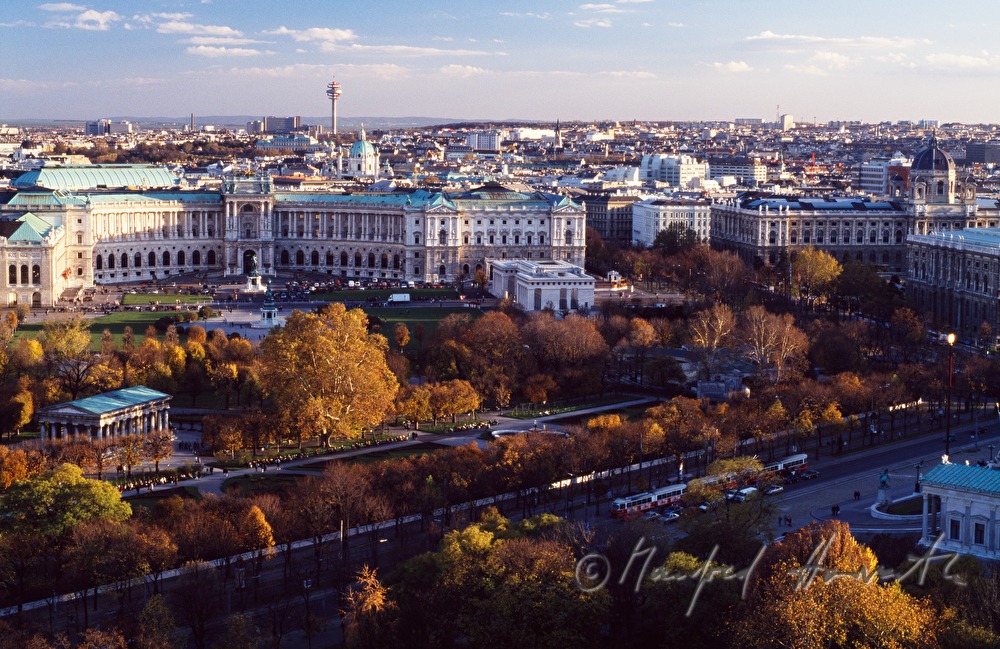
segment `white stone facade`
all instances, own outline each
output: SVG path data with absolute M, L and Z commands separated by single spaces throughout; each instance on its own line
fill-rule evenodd
M 496 297 L 510 299 L 527 311 L 537 311 L 545 309 L 554 309 L 560 311 L 586 309 L 594 305 L 595 279 L 584 272 L 583 268 L 564 261 L 550 261 L 504 260 L 490 259 L 491 282 L 490 291 Z

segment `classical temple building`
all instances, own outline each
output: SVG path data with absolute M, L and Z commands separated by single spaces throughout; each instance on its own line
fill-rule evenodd
M 148 434 L 156 430 L 169 430 L 169 402 L 173 396 L 142 386 L 137 386 L 113 391 L 41 408 L 37 414 L 42 439 L 59 439 L 83 436 L 98 440 L 133 434 Z
M 927 471 L 919 481 L 923 502 L 920 544 L 926 547 L 934 546 L 937 554 L 951 553 L 968 554 L 994 560 L 1000 558 L 1000 518 L 997 513 L 1000 506 L 1000 471 L 992 468 L 959 464 L 942 463 Z
M 410 281 L 449 282 L 472 277 L 478 268 L 488 271 L 487 258 L 566 261 L 583 267 L 585 252 L 585 207 L 564 196 L 542 192 L 520 191 L 492 184 L 460 192 L 403 191 L 384 194 L 276 190 L 269 174 L 228 175 L 217 190 L 178 188 L 177 178 L 164 167 L 149 165 L 90 165 L 41 168 L 24 174 L 11 183 L 16 193 L 0 206 L 0 254 L 3 303 L 51 307 L 67 291 L 103 284 L 156 280 L 196 272 L 233 277 L 245 275 L 255 254 L 262 276 L 305 271 L 346 278 L 386 278 Z M 367 172 L 378 164 L 363 140 L 351 162 Z

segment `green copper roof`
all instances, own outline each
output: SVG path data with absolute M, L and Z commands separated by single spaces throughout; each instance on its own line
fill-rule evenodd
M 105 188 L 166 188 L 174 186 L 178 178 L 164 167 L 153 165 L 69 165 L 53 167 L 43 167 L 24 173 L 12 182 L 11 186 L 18 189 L 35 188 L 82 190 Z
M 79 197 L 62 190 L 58 191 L 38 192 L 19 192 L 6 204 L 10 206 L 29 207 L 62 207 L 68 205 L 83 205 L 84 201 Z
M 968 466 L 963 464 L 942 464 L 932 468 L 922 476 L 921 483 L 934 486 L 947 487 L 987 494 L 1000 494 L 1000 470 L 972 465 Z
M 40 244 L 46 235 L 53 229 L 53 225 L 46 220 L 32 213 L 28 212 L 12 218 L 7 218 L 3 221 L 9 225 L 3 229 L 9 233 L 6 240 L 10 243 L 19 243 Z
M 281 203 L 316 203 L 377 205 L 407 205 L 433 207 L 449 203 L 441 193 L 431 193 L 424 190 L 417 190 L 409 193 L 377 194 L 327 194 L 316 192 L 275 192 L 275 201 Z
M 171 397 L 172 396 L 143 386 L 138 386 L 118 390 L 59 404 L 41 410 L 60 408 L 60 409 L 70 406 L 98 415 L 111 413 L 115 411 Z

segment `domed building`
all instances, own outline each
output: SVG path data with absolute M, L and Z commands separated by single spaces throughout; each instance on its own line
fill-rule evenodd
M 347 160 L 347 164 L 343 172 L 344 176 L 356 178 L 377 178 L 379 174 L 379 154 L 377 148 L 371 143 L 367 141 L 363 124 L 360 131 L 360 139 L 352 144 Z

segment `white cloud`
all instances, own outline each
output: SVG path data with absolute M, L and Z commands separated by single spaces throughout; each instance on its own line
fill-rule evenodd
M 488 73 L 486 69 L 479 67 L 454 64 L 444 66 L 439 69 L 439 73 L 445 76 L 467 78 L 477 76 L 481 76 Z
M 28 21 L 20 20 L 8 23 L 0 22 L 0 28 L 7 27 L 31 27 L 35 25 Z
M 579 6 L 580 10 L 596 13 L 611 13 L 616 14 L 625 13 L 627 11 L 612 4 L 583 4 Z
M 250 48 L 232 48 L 212 46 L 206 46 L 193 46 L 186 49 L 188 54 L 213 58 L 233 56 L 246 57 L 274 53 Z
M 88 9 L 87 7 L 73 4 L 71 3 L 45 3 L 38 6 L 39 9 L 52 12 L 82 12 Z
M 267 42 L 248 38 L 228 37 L 206 36 L 193 36 L 182 41 L 183 42 L 194 45 L 242 45 L 259 44 Z
M 608 71 L 610 72 L 599 73 L 612 77 L 618 78 L 641 79 L 652 79 L 656 78 L 656 74 L 646 71 Z
M 803 44 L 825 44 L 839 46 L 875 48 L 876 49 L 895 48 L 895 49 L 912 47 L 921 44 L 929 44 L 930 40 L 898 37 L 862 36 L 849 38 L 841 37 L 832 37 L 804 34 L 779 34 L 766 30 L 758 34 L 744 37 L 748 41 L 770 42 L 788 44 L 798 43 Z
M 365 54 L 381 54 L 404 57 L 451 56 L 474 56 L 507 55 L 503 52 L 492 52 L 480 50 L 456 49 L 448 49 L 399 45 L 363 45 L 359 44 L 339 45 L 332 43 L 323 43 L 320 48 L 322 52 L 347 52 Z
M 351 29 L 317 28 L 311 28 L 304 30 L 293 30 L 282 26 L 277 29 L 266 33 L 277 35 L 289 36 L 295 40 L 301 42 L 319 41 L 330 43 L 341 41 L 349 41 L 357 39 L 357 35 Z
M 606 19 L 588 19 L 574 22 L 574 25 L 581 28 L 589 28 L 593 27 L 608 28 L 612 27 L 611 21 Z
M 935 68 L 959 70 L 980 69 L 994 66 L 998 63 L 994 57 L 966 55 L 945 53 L 933 53 L 925 56 L 925 60 L 928 65 Z
M 100 12 L 93 10 L 87 10 L 78 15 L 74 24 L 74 27 L 85 30 L 102 31 L 106 31 L 110 29 L 111 24 L 122 19 L 120 15 L 113 11 Z
M 37 91 L 49 90 L 57 86 L 52 83 L 34 80 L 20 79 L 6 79 L 0 78 L 0 92 L 14 94 L 28 94 Z
M 743 73 L 751 71 L 753 69 L 750 65 L 743 61 L 730 61 L 728 62 L 715 62 L 708 64 L 713 68 L 721 72 L 732 73 Z
M 228 37 L 242 37 L 243 33 L 228 26 L 195 24 L 181 21 L 168 21 L 157 26 L 157 33 L 215 36 Z
M 650 3 L 654 0 L 615 0 L 619 4 L 643 4 Z
M 678 22 L 669 22 L 666 24 L 670 27 L 675 28 L 682 28 L 686 27 L 686 24 Z
M 500 12 L 500 16 L 519 18 L 523 17 L 544 20 L 550 20 L 552 15 L 547 12 L 542 13 L 528 12 L 524 13 L 512 12 Z
M 412 77 L 413 73 L 410 69 L 394 64 L 361 65 L 345 64 L 336 66 L 312 64 L 294 64 L 285 66 L 265 67 L 236 67 L 225 69 L 225 75 L 238 75 L 253 78 L 259 78 L 263 77 L 285 79 L 312 77 L 328 80 L 331 75 L 335 75 L 342 80 L 350 74 L 356 74 L 358 78 L 375 79 L 386 81 L 393 81 Z M 210 70 L 194 71 L 190 74 L 201 76 L 216 74 L 221 68 L 217 68 Z

